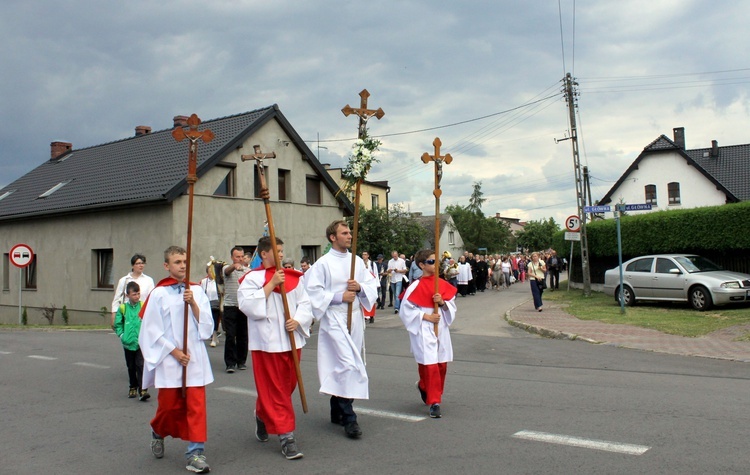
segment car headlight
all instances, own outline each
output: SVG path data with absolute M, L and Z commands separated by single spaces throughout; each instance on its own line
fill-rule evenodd
M 739 289 L 741 288 L 739 282 L 734 281 L 732 282 L 725 282 L 721 284 L 720 285 L 721 288 L 734 289 Z

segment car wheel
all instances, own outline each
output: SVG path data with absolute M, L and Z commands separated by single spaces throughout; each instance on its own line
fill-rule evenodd
M 709 309 L 713 306 L 711 295 L 707 289 L 703 286 L 696 286 L 691 289 L 689 295 L 689 300 L 692 307 L 696 310 L 701 311 L 705 311 Z
M 631 306 L 635 305 L 635 297 L 633 291 L 629 286 L 625 285 L 623 288 L 623 297 L 624 305 Z M 615 293 L 615 300 L 619 305 L 620 299 L 620 291 L 618 286 Z

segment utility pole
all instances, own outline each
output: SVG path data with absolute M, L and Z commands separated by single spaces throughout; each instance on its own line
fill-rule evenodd
M 582 176 L 577 137 L 577 130 L 575 113 L 577 106 L 577 100 L 578 92 L 576 88 L 578 84 L 572 77 L 570 73 L 567 73 L 564 80 L 565 85 L 564 89 L 565 97 L 568 106 L 570 118 L 570 136 L 572 147 L 576 187 L 578 214 L 581 218 L 580 240 L 584 295 L 588 298 L 591 294 L 591 282 L 589 260 L 588 246 L 586 225 L 587 225 L 586 213 L 583 211 L 586 205 L 585 198 L 585 189 Z

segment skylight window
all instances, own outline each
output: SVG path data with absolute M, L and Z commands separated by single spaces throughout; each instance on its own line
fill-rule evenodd
M 73 180 L 67 180 L 69 181 L 61 182 L 59 183 L 54 186 L 38 197 L 40 199 L 46 198 L 48 197 L 61 188 L 72 181 Z
M 1 195 L 0 193 L 0 200 L 4 199 L 5 198 L 17 190 L 9 190 L 5 192 L 4 191 Z

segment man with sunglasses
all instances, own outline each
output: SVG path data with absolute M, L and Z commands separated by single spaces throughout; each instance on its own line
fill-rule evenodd
M 437 277 L 435 253 L 430 249 L 418 251 L 414 260 L 423 272 L 422 277 L 411 283 L 404 294 L 399 315 L 409 334 L 411 351 L 418 365 L 419 379 L 416 384 L 423 402 L 430 407 L 429 413 L 431 418 L 440 418 L 442 397 L 447 369 L 447 363 L 453 360 L 453 354 L 449 328 L 455 319 L 456 311 L 455 296 L 458 290 L 443 279 L 438 279 L 438 293 L 435 292 L 435 281 Z M 439 307 L 435 313 L 435 303 Z M 437 323 L 437 336 L 434 332 Z

